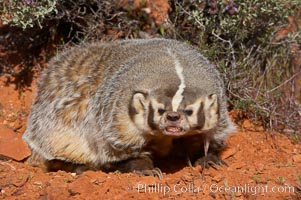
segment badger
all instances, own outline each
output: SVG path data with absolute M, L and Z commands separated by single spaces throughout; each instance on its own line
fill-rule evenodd
M 227 136 L 234 131 L 234 126 L 228 115 L 226 103 L 227 100 L 223 82 L 217 69 L 202 55 L 195 49 L 184 42 L 168 39 L 130 39 L 120 41 L 84 44 L 64 51 L 50 60 L 48 67 L 43 70 L 38 82 L 38 91 L 34 102 L 32 106 L 23 138 L 33 152 L 27 161 L 34 166 L 39 166 L 48 171 L 60 169 L 64 166 L 71 171 L 79 171 L 89 169 L 108 171 L 115 170 L 162 177 L 162 171 L 154 165 L 155 159 L 166 158 L 170 156 L 182 157 L 206 168 L 227 164 L 218 157 L 219 152 L 223 150 Z

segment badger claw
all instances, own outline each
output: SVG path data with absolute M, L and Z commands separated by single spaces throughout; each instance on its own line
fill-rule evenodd
M 194 162 L 195 166 L 197 165 L 201 165 L 202 167 L 202 169 L 207 169 L 211 167 L 217 170 L 219 168 L 217 167 L 224 166 L 222 165 L 228 166 L 228 164 L 217 156 L 215 155 L 209 155 L 211 154 L 208 155 L 198 159 L 195 163 Z
M 157 176 L 160 180 L 163 179 L 163 175 L 162 171 L 158 168 L 154 168 L 152 169 L 138 170 L 134 170 L 133 172 L 139 175 L 148 176 L 155 176 L 153 177 Z

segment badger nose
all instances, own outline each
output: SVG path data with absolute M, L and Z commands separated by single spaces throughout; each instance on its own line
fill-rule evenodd
M 181 117 L 179 113 L 177 112 L 169 112 L 167 115 L 167 120 L 172 121 L 178 121 L 180 118 Z

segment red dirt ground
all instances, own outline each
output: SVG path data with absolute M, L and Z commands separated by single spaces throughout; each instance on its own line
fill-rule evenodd
M 62 171 L 47 173 L 38 168 L 30 166 L 22 160 L 31 153 L 20 138 L 25 129 L 26 119 L 35 91 L 35 78 L 31 87 L 26 88 L 25 92 L 18 92 L 13 84 L 7 84 L 8 77 L 1 77 L 0 83 L 0 199 L 101 199 L 105 198 L 114 199 L 157 199 L 161 198 L 174 199 L 179 197 L 183 199 L 196 199 L 200 198 L 213 199 L 296 199 L 301 198 L 300 190 L 301 176 L 301 146 L 294 144 L 285 136 L 278 133 L 271 133 L 265 132 L 259 127 L 255 127 L 246 120 L 243 124 L 240 131 L 232 135 L 228 141 L 228 148 L 221 155 L 229 165 L 228 167 L 221 167 L 217 170 L 213 169 L 208 169 L 201 171 L 201 167 L 189 167 L 182 161 L 161 161 L 159 165 L 164 173 L 164 179 L 160 180 L 155 177 L 143 177 L 133 174 L 121 174 L 117 172 L 107 174 L 100 171 L 88 171 L 79 175 Z

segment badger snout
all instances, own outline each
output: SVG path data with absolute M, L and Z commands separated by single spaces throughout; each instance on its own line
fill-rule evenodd
M 178 112 L 170 111 L 169 112 L 165 112 L 167 113 L 163 116 L 163 119 L 160 127 L 163 132 L 163 134 L 173 136 L 181 136 L 185 134 L 187 130 L 184 127 L 185 120 L 184 115 Z
M 166 121 L 167 121 L 171 122 L 176 123 L 176 122 L 181 120 L 181 114 L 177 112 L 168 112 L 166 115 Z

